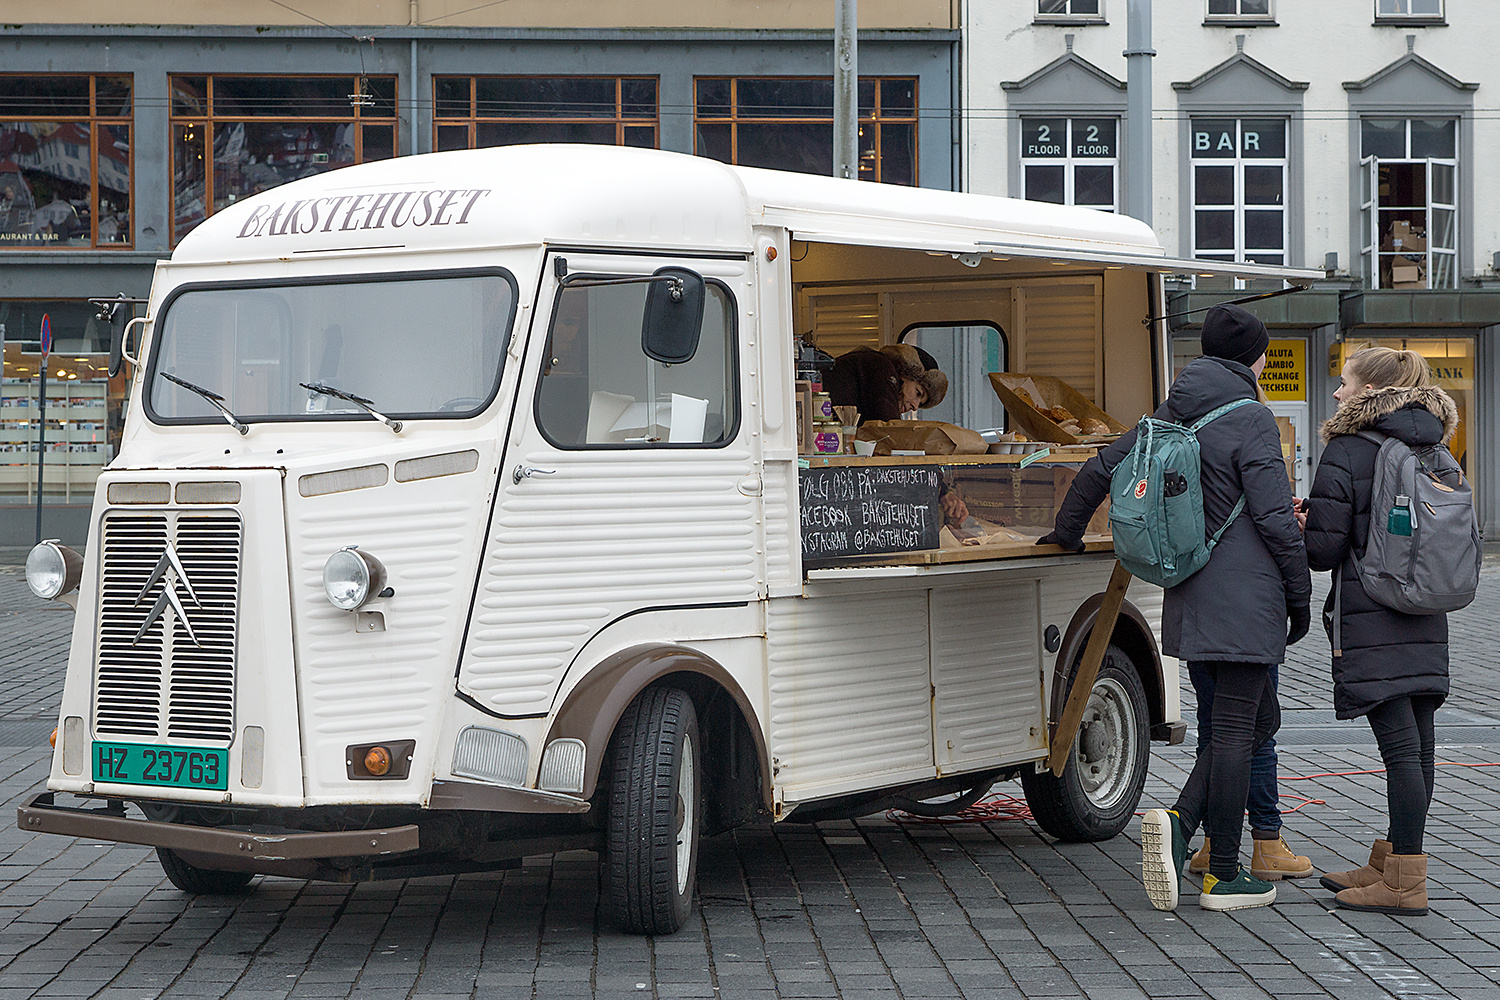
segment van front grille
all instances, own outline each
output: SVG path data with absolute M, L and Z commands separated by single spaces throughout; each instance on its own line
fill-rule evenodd
M 239 583 L 244 525 L 234 511 L 106 511 L 101 527 L 102 562 L 95 714 L 95 733 L 124 737 L 229 743 L 234 731 L 234 687 Z

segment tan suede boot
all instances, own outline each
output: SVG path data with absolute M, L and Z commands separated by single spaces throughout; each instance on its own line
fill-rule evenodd
M 1385 860 L 1392 850 L 1391 842 L 1378 838 L 1373 844 L 1367 864 L 1357 869 L 1326 874 L 1321 877 L 1320 882 L 1322 886 L 1335 892 L 1372 885 L 1382 880 Z
M 1255 839 L 1253 843 L 1253 854 L 1250 869 L 1252 875 L 1267 881 L 1274 881 L 1286 878 L 1291 879 L 1304 877 L 1313 874 L 1314 868 L 1309 857 L 1294 854 L 1281 837 L 1269 840 Z
M 1428 897 L 1426 887 L 1427 855 L 1390 855 L 1386 857 L 1382 881 L 1369 886 L 1349 888 L 1336 894 L 1335 901 L 1339 907 L 1355 910 L 1405 916 L 1428 914 Z
M 1205 835 L 1200 849 L 1192 856 L 1187 869 L 1189 873 L 1201 875 L 1209 870 L 1210 852 L 1210 840 Z

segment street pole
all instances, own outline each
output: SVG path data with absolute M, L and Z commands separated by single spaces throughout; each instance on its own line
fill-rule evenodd
M 1151 20 L 1151 0 L 1127 0 L 1127 47 L 1124 53 L 1127 61 L 1127 108 L 1126 121 L 1127 181 L 1126 214 L 1150 225 L 1152 221 L 1152 90 L 1151 71 L 1153 58 Z
M 858 180 L 858 118 L 857 0 L 835 0 L 834 116 L 833 177 Z
M 41 361 L 38 379 L 38 444 L 36 490 L 36 533 L 35 542 L 39 544 L 42 540 L 42 504 L 45 445 L 46 383 L 50 351 L 52 343 L 49 314 L 44 313 L 41 329 Z

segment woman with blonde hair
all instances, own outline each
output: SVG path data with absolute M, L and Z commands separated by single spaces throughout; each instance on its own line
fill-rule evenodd
M 1335 396 L 1340 406 L 1320 431 L 1326 443 L 1309 498 L 1298 503 L 1311 568 L 1338 573 L 1339 603 L 1331 590 L 1322 618 L 1331 635 L 1338 615 L 1342 650 L 1332 660 L 1335 714 L 1340 720 L 1365 716 L 1376 736 L 1386 771 L 1389 824 L 1386 839 L 1375 839 L 1367 865 L 1322 877 L 1322 885 L 1336 891 L 1335 904 L 1345 908 L 1402 915 L 1425 915 L 1428 907 L 1423 833 L 1434 782 L 1434 713 L 1449 692 L 1447 615 L 1409 615 L 1377 603 L 1363 591 L 1353 560 L 1364 551 L 1371 529 L 1384 530 L 1384 523 L 1372 524 L 1372 483 L 1382 435 L 1397 438 L 1415 449 L 1448 443 L 1458 425 L 1455 402 L 1433 382 L 1425 360 L 1414 351 L 1371 346 L 1353 353 L 1345 363 Z

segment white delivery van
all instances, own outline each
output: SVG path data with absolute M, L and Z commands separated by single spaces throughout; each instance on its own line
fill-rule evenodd
M 27 562 L 32 587 L 77 609 L 48 791 L 19 809 L 21 829 L 156 846 L 169 880 L 188 893 L 240 888 L 257 873 L 346 881 L 503 868 L 536 853 L 583 847 L 601 852 L 605 905 L 626 929 L 671 932 L 690 911 L 699 838 L 747 822 L 860 815 L 893 803 L 930 811 L 961 808 L 998 780 L 1020 778 L 1042 828 L 1064 839 L 1110 838 L 1132 817 L 1148 767 L 1149 741 L 1182 739 L 1176 665 L 1157 654 L 1160 591 L 1132 590 L 1060 777 L 1046 769 L 1049 741 L 1113 563 L 1104 533 L 1080 556 L 1034 545 L 1088 449 L 962 456 L 800 455 L 793 343 L 837 354 L 857 346 L 920 341 L 949 371 L 951 421 L 1004 430 L 989 371 L 1057 377 L 1128 425 L 1159 402 L 1170 379 L 1161 275 L 1217 267 L 1167 259 L 1148 227 L 1114 214 L 737 167 L 659 151 L 571 145 L 515 147 L 407 157 L 319 174 L 230 205 L 197 227 L 158 268 L 145 315 L 116 338 L 133 386 L 119 454 L 99 480 L 85 552 L 43 542 Z M 1018 530 L 1008 543 L 954 546 L 941 534 L 939 493 L 966 486 L 970 509 Z M 1223 273 L 1272 274 L 1254 265 L 1222 265 Z

